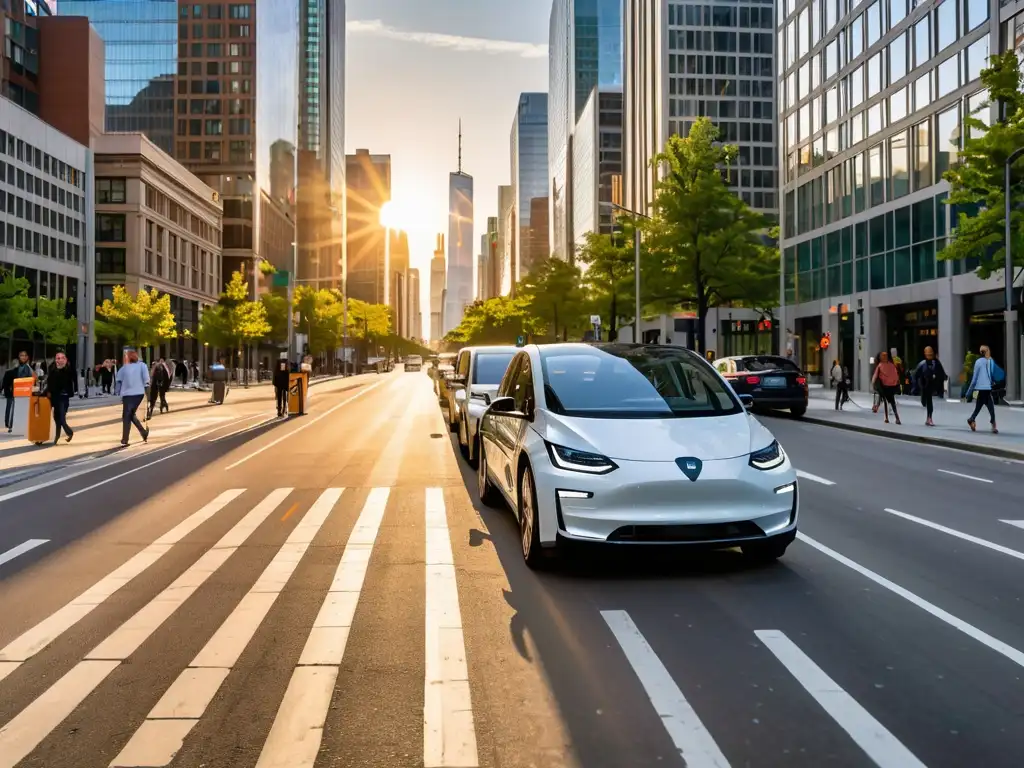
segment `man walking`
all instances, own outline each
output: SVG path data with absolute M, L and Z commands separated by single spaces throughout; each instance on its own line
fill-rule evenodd
M 67 423 L 67 415 L 70 405 L 70 399 L 78 393 L 78 379 L 76 373 L 68 364 L 68 360 L 64 351 L 58 351 L 55 356 L 54 362 L 47 375 L 45 385 L 45 395 L 50 399 L 56 428 L 54 439 L 54 446 L 59 442 L 62 431 L 66 434 L 66 441 L 71 443 L 74 433 Z
M 929 346 L 924 349 L 924 359 L 919 362 L 913 374 L 913 379 L 916 386 L 921 395 L 921 401 L 926 410 L 926 426 L 934 426 L 933 417 L 933 399 L 937 394 L 940 398 L 944 390 L 944 386 L 947 376 L 941 363 L 937 358 L 933 348 Z

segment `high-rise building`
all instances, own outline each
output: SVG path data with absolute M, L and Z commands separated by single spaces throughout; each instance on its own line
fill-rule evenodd
M 85 17 L 41 16 L 36 19 L 39 37 L 38 77 L 35 83 L 38 87 L 38 114 L 43 120 L 83 145 L 89 146 L 93 137 L 103 133 L 105 120 L 105 48 L 102 39 Z
M 424 336 L 422 324 L 421 297 L 420 293 L 421 287 L 420 272 L 418 268 L 410 268 L 408 272 L 408 291 L 410 327 L 408 337 L 412 339 L 422 339 Z
M 392 332 L 403 338 L 408 338 L 410 334 L 409 293 L 409 244 L 408 235 L 404 231 L 390 230 L 390 247 L 388 257 L 388 270 L 390 277 L 389 291 L 387 301 L 391 311 Z
M 595 88 L 575 128 L 573 147 L 573 230 L 577 247 L 583 242 L 585 234 L 590 232 L 611 233 L 613 225 L 613 201 L 613 190 L 614 180 L 622 176 L 622 89 L 611 90 Z
M 475 290 L 474 278 L 473 209 L 473 177 L 460 171 L 449 174 L 449 221 L 448 244 L 447 279 L 444 315 L 444 334 L 448 333 L 461 323 L 465 307 L 473 303 Z
M 686 136 L 698 116 L 709 116 L 719 129 L 721 141 L 739 146 L 739 156 L 729 178 L 730 187 L 749 205 L 774 217 L 777 213 L 776 88 L 771 5 L 742 7 L 728 4 L 705 6 L 670 4 L 657 0 L 625 0 L 624 23 L 625 58 L 624 93 L 624 176 L 625 206 L 645 216 L 653 199 L 656 170 L 650 161 L 663 150 L 671 135 Z
M 477 256 L 476 279 L 476 300 L 481 301 L 485 301 L 488 297 L 488 274 L 489 270 L 488 251 L 488 237 L 486 233 L 480 237 L 480 250 Z
M 500 295 L 501 281 L 501 269 L 500 252 L 498 246 L 499 239 L 498 226 L 498 217 L 494 216 L 487 219 L 486 246 L 487 266 L 486 285 L 486 298 L 492 298 Z
M 370 303 L 385 303 L 386 258 L 389 249 L 387 243 L 387 230 L 381 221 L 381 210 L 391 198 L 391 155 L 372 155 L 365 149 L 357 149 L 356 154 L 347 156 L 346 193 L 348 296 Z
M 446 291 L 445 238 L 443 234 L 438 234 L 436 247 L 430 264 L 430 284 L 429 288 L 430 302 L 430 341 L 440 341 L 445 334 L 444 327 L 444 318 Z
M 513 282 L 517 282 L 528 273 L 535 262 L 550 255 L 545 215 L 545 231 L 542 237 L 532 221 L 536 207 L 534 200 L 547 199 L 548 157 L 548 114 L 546 93 L 522 93 L 520 97 L 512 128 L 510 142 L 513 198 L 519 230 L 513 261 Z
M 503 185 L 498 188 L 497 257 L 495 266 L 496 290 L 498 295 L 506 296 L 511 295 L 515 287 L 513 261 L 517 238 L 517 232 L 514 189 L 511 185 Z
M 562 258 L 568 258 L 573 254 L 572 173 L 572 138 L 573 130 L 594 87 L 622 87 L 623 57 L 623 0 L 553 0 L 549 27 L 549 93 L 548 104 L 549 124 L 548 135 L 549 157 L 548 180 L 550 245 L 552 253 Z M 652 0 L 664 6 L 661 0 Z
M 812 375 L 824 375 L 834 358 L 848 366 L 856 388 L 869 388 L 873 356 L 891 348 L 910 366 L 921 358 L 924 346 L 932 346 L 951 372 L 958 370 L 967 350 L 988 344 L 998 358 L 1005 354 L 1004 285 L 1002 273 L 982 281 L 975 273 L 976 263 L 938 260 L 961 213 L 974 214 L 972 207 L 946 205 L 949 184 L 941 176 L 956 163 L 969 133 L 968 114 L 988 121 L 996 117 L 979 79 L 997 45 L 1017 49 L 1024 60 L 1024 15 L 1003 1 L 853 2 L 848 11 L 832 2 L 778 6 L 779 81 L 786 86 L 779 96 L 781 147 L 783 305 L 779 322 L 802 367 Z M 832 334 L 827 354 L 819 343 L 825 333 Z
M 5 3 L 3 10 L 5 22 L 5 47 L 0 53 L 0 94 L 34 114 L 40 115 L 39 93 L 41 89 L 39 84 L 41 43 L 38 22 L 52 13 L 47 3 L 23 2 Z

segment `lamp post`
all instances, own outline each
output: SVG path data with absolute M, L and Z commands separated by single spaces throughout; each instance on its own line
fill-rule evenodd
M 639 227 L 634 227 L 634 257 L 635 279 L 635 319 L 633 325 L 633 342 L 638 344 L 640 336 L 639 325 L 641 318 L 641 311 L 640 256 L 641 252 Z M 615 208 L 633 216 L 650 220 L 651 217 L 636 212 L 616 203 L 612 202 L 608 204 Z
M 1017 330 L 1017 314 L 1013 308 L 1013 278 L 1012 235 L 1011 216 L 1012 212 L 1011 199 L 1011 167 L 1014 161 L 1024 153 L 1024 147 L 1019 147 L 1007 157 L 1004 168 L 1005 240 L 1005 318 L 1007 390 L 1007 400 L 1017 400 L 1020 371 L 1019 355 L 1020 351 L 1020 336 Z

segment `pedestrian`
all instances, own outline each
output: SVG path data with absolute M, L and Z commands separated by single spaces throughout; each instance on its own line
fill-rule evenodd
M 132 350 L 127 353 L 127 363 L 118 370 L 116 378 L 117 394 L 122 398 L 122 436 L 121 445 L 126 448 L 129 444 L 130 429 L 132 424 L 137 428 L 144 442 L 148 442 L 149 430 L 137 419 L 137 411 L 145 398 L 146 388 L 150 383 L 149 371 L 146 365 L 139 361 L 138 351 Z
M 872 384 L 881 396 L 881 403 L 884 408 L 884 423 L 889 423 L 889 407 L 891 406 L 896 424 L 900 426 L 901 422 L 898 412 L 895 397 L 900 388 L 900 379 L 899 372 L 896 366 L 889 358 L 888 353 L 882 351 L 879 355 L 879 361 L 872 376 Z M 874 411 L 877 412 L 877 405 Z
M 987 407 L 990 417 L 992 434 L 998 434 L 994 407 L 993 392 L 996 383 L 1006 376 L 992 358 L 990 348 L 986 345 L 982 345 L 979 350 L 980 356 L 975 362 L 971 381 L 965 394 L 965 398 L 969 401 L 972 394 L 976 395 L 975 409 L 967 422 L 972 431 L 976 431 L 976 418 L 982 407 Z
M 846 376 L 843 368 L 838 360 L 835 360 L 831 370 L 830 375 L 836 390 L 835 403 L 835 410 L 842 410 L 842 406 L 849 400 L 848 389 L 846 383 Z
M 58 351 L 46 377 L 44 394 L 50 399 L 56 430 L 53 442 L 55 446 L 59 442 L 62 431 L 66 434 L 66 442 L 71 443 L 74 433 L 67 423 L 67 415 L 70 405 L 70 399 L 78 393 L 78 378 L 76 372 L 69 366 L 66 354 L 62 351 Z
M 913 382 L 921 397 L 922 406 L 926 409 L 926 426 L 934 426 L 933 417 L 934 404 L 932 399 L 936 396 L 942 396 L 947 375 L 941 363 L 937 358 L 933 348 L 929 346 L 924 349 L 924 359 L 919 362 L 913 373 Z
M 188 367 L 186 362 L 180 360 L 176 363 L 175 370 L 175 377 L 180 380 L 180 385 L 182 389 L 186 389 L 188 378 Z
M 288 405 L 289 373 L 287 360 L 282 359 L 278 363 L 277 369 L 274 371 L 273 380 L 273 384 L 276 396 L 277 410 L 278 417 L 282 417 L 286 414 Z
M 100 373 L 101 385 L 103 394 L 112 394 L 112 388 L 114 381 L 115 373 L 113 360 L 107 359 L 103 362 L 103 367 Z
M 14 419 L 16 404 L 14 396 L 14 379 L 23 378 L 35 378 L 35 374 L 30 362 L 28 352 L 22 351 L 18 353 L 17 362 L 3 376 L 3 393 L 6 399 L 5 410 L 5 423 L 8 433 L 13 432 Z
M 170 409 L 165 398 L 171 384 L 171 369 L 162 357 L 151 367 L 150 376 L 149 401 L 146 416 L 146 421 L 150 421 L 158 396 L 160 401 L 160 414 Z

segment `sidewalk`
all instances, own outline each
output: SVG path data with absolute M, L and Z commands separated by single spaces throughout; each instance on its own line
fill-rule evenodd
M 983 409 L 977 418 L 977 432 L 971 432 L 966 421 L 973 411 L 974 405 L 955 400 L 936 400 L 933 414 L 934 427 L 924 426 L 925 412 L 918 397 L 908 396 L 896 397 L 902 424 L 897 426 L 890 413 L 890 424 L 885 424 L 881 408 L 878 414 L 872 413 L 873 395 L 863 392 L 851 393 L 852 402 L 846 404 L 841 412 L 834 410 L 835 391 L 821 388 L 812 388 L 804 421 L 902 440 L 932 444 L 1000 457 L 1024 460 L 1024 409 L 996 406 L 996 416 L 999 434 L 991 434 L 987 410 Z

